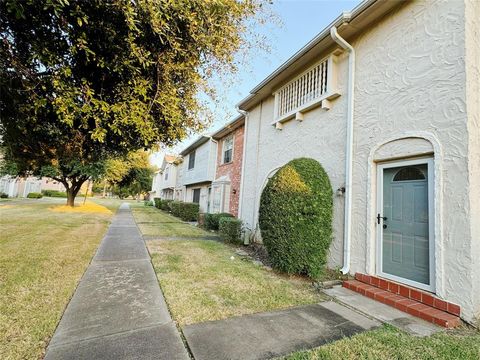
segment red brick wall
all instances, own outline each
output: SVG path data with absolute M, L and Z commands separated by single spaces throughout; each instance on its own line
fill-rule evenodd
M 243 157 L 244 129 L 244 125 L 233 131 L 234 140 L 233 157 L 233 161 L 227 164 L 222 164 L 223 156 L 223 141 L 232 134 L 229 134 L 218 141 L 218 150 L 217 163 L 216 178 L 228 175 L 231 181 L 230 194 L 230 206 L 229 212 L 235 216 L 238 216 L 238 212 L 240 192 L 241 173 Z

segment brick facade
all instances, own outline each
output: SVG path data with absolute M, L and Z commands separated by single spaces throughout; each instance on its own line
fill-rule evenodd
M 244 125 L 236 129 L 218 140 L 218 149 L 216 177 L 217 179 L 223 176 L 228 176 L 230 179 L 230 199 L 229 212 L 235 216 L 238 216 L 239 201 L 240 195 L 241 171 L 242 167 L 243 155 L 244 133 Z M 223 144 L 226 138 L 233 134 L 234 138 L 233 157 L 232 162 L 223 165 Z

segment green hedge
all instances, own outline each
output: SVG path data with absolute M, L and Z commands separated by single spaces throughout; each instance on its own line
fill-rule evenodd
M 170 204 L 174 201 L 172 200 L 161 200 L 160 205 L 160 209 L 164 211 L 171 211 L 171 207 Z
M 8 198 L 8 195 L 6 193 L 0 192 L 0 198 Z
M 189 203 L 176 201 L 172 201 L 169 203 L 171 210 L 172 214 L 177 217 L 178 217 L 184 221 L 197 221 L 198 216 L 199 212 L 199 204 L 193 203 Z
M 40 193 L 34 192 L 30 192 L 29 194 L 28 192 L 27 198 L 35 199 L 39 199 L 43 197 L 44 196 Z
M 209 230 L 215 230 L 215 231 L 219 230 L 219 223 L 220 219 L 225 217 L 229 218 L 233 217 L 233 215 L 228 213 L 220 213 L 216 214 L 206 213 L 205 216 L 205 228 Z
M 225 242 L 239 244 L 243 243 L 242 238 L 242 221 L 238 219 L 231 217 L 223 217 L 219 219 L 219 233 L 222 238 Z
M 174 202 L 172 201 L 174 200 L 164 200 L 160 198 L 154 198 L 154 206 L 158 208 L 159 209 L 166 211 L 171 211 L 170 203 Z
M 66 198 L 68 193 L 60 191 L 56 190 L 42 190 L 42 194 L 47 197 L 51 197 Z
M 304 274 L 314 278 L 321 274 L 325 266 L 332 237 L 333 193 L 328 176 L 322 166 L 314 159 L 300 158 L 291 161 L 278 170 L 276 174 L 270 178 L 261 196 L 259 214 L 259 222 L 263 241 L 267 249 L 272 265 L 283 272 Z

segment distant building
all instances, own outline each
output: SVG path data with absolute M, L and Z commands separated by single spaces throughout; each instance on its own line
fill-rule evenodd
M 201 212 L 209 212 L 210 206 L 210 202 L 211 184 L 215 177 L 215 164 L 217 149 L 217 143 L 209 136 L 200 136 L 200 137 L 180 153 L 184 160 L 183 164 L 182 184 L 184 188 L 183 197 L 183 201 L 188 202 L 199 203 Z
M 162 199 L 174 200 L 175 196 L 175 192 L 177 181 L 177 171 L 178 165 L 182 162 L 181 158 L 175 155 L 165 155 L 160 168 L 155 174 L 153 179 L 151 195 L 154 197 L 158 197 Z
M 18 177 L 7 175 L 0 178 L 0 193 L 4 193 L 8 195 L 8 197 L 27 197 L 28 194 L 32 192 L 37 192 L 39 193 L 43 190 L 50 190 L 65 191 L 64 185 L 59 182 L 52 179 L 46 177 L 38 178 L 33 176 L 24 178 L 25 177 Z

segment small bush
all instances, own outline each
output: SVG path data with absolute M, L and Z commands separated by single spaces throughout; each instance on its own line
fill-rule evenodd
M 144 202 L 144 206 L 154 206 L 154 202 L 153 201 L 145 200 Z
M 44 196 L 40 193 L 34 192 L 30 192 L 29 194 L 28 192 L 27 198 L 35 199 L 39 199 L 43 197 Z
M 164 211 L 171 211 L 170 204 L 171 202 L 172 204 L 173 200 L 161 200 L 160 205 L 160 209 Z
M 259 214 L 259 222 L 263 241 L 267 249 L 271 263 L 276 268 L 284 272 L 304 274 L 314 278 L 321 275 L 325 266 L 332 237 L 333 193 L 328 176 L 322 166 L 314 159 L 301 158 L 293 160 L 278 170 L 276 174 L 270 178 L 261 196 Z
M 215 230 L 215 231 L 219 230 L 219 223 L 220 219 L 226 217 L 230 218 L 234 216 L 228 213 L 222 213 L 214 214 L 208 213 L 206 214 L 205 215 L 205 228 L 209 230 Z
M 242 221 L 238 219 L 231 217 L 222 217 L 219 221 L 219 233 L 223 240 L 228 243 L 241 244 L 242 242 Z
M 8 195 L 6 193 L 0 192 L 0 198 L 8 198 Z
M 199 211 L 199 204 L 193 203 L 188 203 L 175 201 L 171 201 L 169 204 L 171 211 L 174 216 L 178 217 L 184 221 L 196 221 L 198 217 Z
M 160 209 L 161 201 L 163 201 L 159 198 L 155 198 L 153 199 L 154 203 L 154 206 L 159 209 Z
M 65 198 L 67 198 L 67 193 L 65 192 L 60 191 L 56 190 L 42 190 L 42 194 L 47 197 Z

